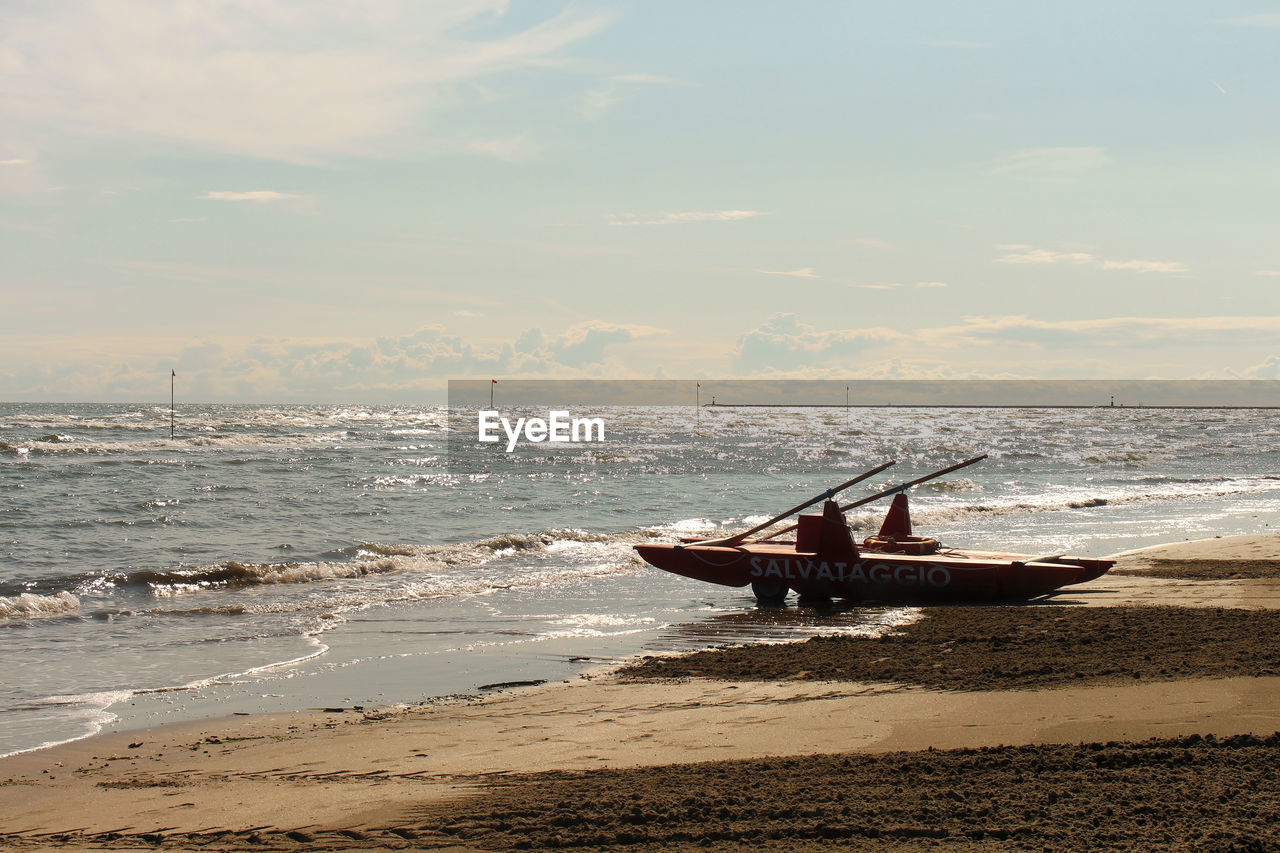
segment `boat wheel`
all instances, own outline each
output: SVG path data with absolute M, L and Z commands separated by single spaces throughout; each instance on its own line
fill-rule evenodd
M 787 586 L 780 584 L 761 582 L 752 582 L 751 587 L 759 605 L 776 606 L 783 604 L 789 591 Z

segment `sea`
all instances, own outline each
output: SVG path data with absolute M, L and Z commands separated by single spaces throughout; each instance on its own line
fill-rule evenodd
M 912 608 L 868 606 L 758 608 L 748 589 L 707 585 L 651 569 L 636 558 L 633 544 L 742 530 L 887 460 L 897 465 L 846 492 L 850 501 L 983 453 L 987 460 L 911 491 L 915 528 L 955 547 L 1098 556 L 1155 544 L 1280 528 L 1280 412 L 1265 409 L 965 408 L 604 407 L 605 440 L 543 452 L 501 453 L 480 469 L 452 464 L 445 406 L 182 405 L 172 417 L 168 406 L 0 403 L 0 756 L 45 747 L 100 732 L 227 715 L 340 708 L 350 712 L 490 693 L 513 684 L 562 680 L 637 655 L 687 651 L 730 643 L 779 642 L 823 634 L 883 632 L 912 619 Z M 886 506 L 884 501 L 849 512 L 855 532 L 874 533 Z

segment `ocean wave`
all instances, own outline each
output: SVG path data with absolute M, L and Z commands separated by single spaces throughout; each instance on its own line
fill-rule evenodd
M 76 596 L 66 591 L 60 591 L 50 595 L 43 595 L 31 593 L 23 593 L 10 597 L 0 597 L 0 619 L 26 618 L 65 615 L 79 610 L 80 602 Z
M 979 516 L 1009 516 L 1037 513 L 1092 509 L 1096 508 L 1233 496 L 1274 490 L 1275 486 L 1265 477 L 1238 480 L 1223 481 L 1211 488 L 1205 488 L 1203 483 L 1195 489 L 1182 488 L 1192 482 L 1174 482 L 1168 488 L 1137 492 L 1104 493 L 1091 496 L 1066 496 L 1032 500 L 994 501 L 988 504 L 931 505 L 914 502 L 910 510 L 914 524 L 941 525 L 962 522 Z M 845 515 L 849 526 L 856 531 L 877 529 L 883 520 L 883 509 Z
M 69 435 L 51 434 L 16 445 L 0 441 L 0 452 L 15 453 L 96 455 L 135 454 L 198 448 L 205 449 L 229 449 L 267 447 L 303 447 L 331 443 L 332 437 L 299 434 L 271 435 L 256 433 L 239 434 L 217 432 L 186 437 L 114 441 L 81 440 Z
M 221 588 L 232 589 L 261 585 L 309 583 L 317 581 L 359 577 L 396 571 L 398 567 L 393 559 L 382 558 L 345 563 L 308 563 L 298 562 L 253 564 L 230 561 L 214 566 L 186 569 L 133 572 L 126 576 L 126 583 L 145 585 L 157 594 L 170 595 L 193 591 Z
M 257 563 L 232 560 L 208 566 L 137 570 L 123 573 L 95 573 L 41 579 L 35 592 L 18 580 L 0 585 L 0 618 L 74 611 L 79 605 L 78 595 L 102 596 L 118 588 L 141 588 L 156 596 L 170 597 L 190 593 L 354 579 L 396 574 L 439 575 L 456 587 L 458 569 L 477 568 L 502 558 L 585 548 L 580 559 L 595 559 L 590 549 L 602 546 L 601 554 L 620 566 L 632 564 L 630 545 L 659 537 L 654 531 L 629 531 L 613 534 L 600 534 L 567 527 L 530 533 L 507 533 L 481 540 L 448 545 L 427 546 L 400 544 L 365 543 L 328 554 L 335 559 Z M 236 611 L 215 604 L 188 612 L 231 613 L 259 611 L 236 604 Z
M 337 552 L 334 556 L 348 558 L 310 562 L 298 561 L 259 563 L 232 561 L 201 567 L 135 571 L 122 575 L 73 579 L 81 589 L 100 589 L 103 585 L 148 587 L 155 595 L 170 596 L 199 591 L 285 584 L 301 584 L 400 573 L 448 573 L 461 568 L 477 567 L 497 559 L 523 553 L 552 551 L 585 544 L 627 544 L 652 538 L 643 533 L 599 534 L 567 528 L 530 533 L 510 533 L 471 542 L 439 546 L 367 543 Z
M 960 492 L 981 491 L 982 487 L 972 480 L 967 478 L 960 478 L 953 480 L 935 480 L 923 484 L 918 488 L 922 490 L 947 493 Z
M 186 608 L 158 608 L 144 612 L 156 615 L 173 617 L 246 616 L 269 614 L 320 613 L 325 628 L 342 620 L 340 613 L 403 602 L 468 598 L 504 592 L 543 588 L 595 578 L 645 571 L 643 565 L 629 549 L 603 561 L 585 564 L 524 568 L 510 575 L 489 577 L 471 574 L 413 573 L 407 569 L 396 584 L 370 586 L 334 586 L 318 597 L 281 599 L 254 602 L 242 601 L 221 605 Z

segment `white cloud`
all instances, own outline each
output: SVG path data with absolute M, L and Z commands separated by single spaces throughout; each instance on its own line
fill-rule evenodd
M 357 340 L 302 340 L 276 339 L 200 341 L 179 345 L 172 341 L 148 340 L 130 354 L 101 358 L 102 341 L 80 342 L 58 347 L 62 358 L 20 365 L 10 357 L 27 343 L 0 339 L 0 395 L 30 399 L 150 399 L 162 374 L 167 388 L 169 369 L 176 369 L 184 398 L 199 400 L 308 400 L 361 401 L 420 400 L 426 390 L 440 388 L 445 379 L 467 376 L 502 375 L 529 378 L 582 378 L 594 375 L 625 376 L 630 369 L 626 348 L 638 341 L 667 335 L 665 330 L 647 326 L 590 321 L 553 336 L 531 328 L 514 341 L 476 341 L 450 334 L 441 326 L 429 326 L 406 335 Z
M 237 201 L 245 201 L 260 202 L 296 199 L 298 195 L 273 191 L 210 191 L 198 196 L 199 199 L 208 200 Z
M 1244 369 L 1238 376 L 1245 379 L 1280 380 L 1280 355 L 1270 355 L 1261 362 Z
M 1252 274 L 1257 276 L 1274 277 L 1280 276 L 1280 270 L 1271 270 L 1255 270 Z
M 618 324 L 592 321 L 571 327 L 564 334 L 549 342 L 545 349 L 553 362 L 573 368 L 582 368 L 594 365 L 602 365 L 605 361 L 605 349 L 611 345 L 623 343 L 640 338 L 666 334 L 665 330 L 653 327 L 627 324 Z
M 734 376 L 857 376 L 869 378 L 986 377 L 1028 378 L 1145 377 L 1191 378 L 1205 375 L 1203 351 L 1248 350 L 1273 346 L 1280 333 L 1280 316 L 1260 317 L 1227 316 L 1199 318 L 1112 317 L 1067 321 L 1039 320 L 1024 316 L 969 317 L 954 325 L 903 329 L 869 328 L 820 330 L 790 314 L 778 314 L 740 337 L 731 355 Z M 1246 376 L 1264 378 L 1276 365 L 1270 360 L 1247 371 Z M 1227 378 L 1227 370 L 1218 370 L 1218 378 Z
M 767 212 L 751 210 L 721 210 L 719 211 L 691 211 L 661 214 L 655 218 L 642 218 L 635 214 L 622 214 L 612 218 L 610 225 L 662 225 L 683 224 L 695 222 L 724 221 L 735 221 L 767 215 Z
M 687 85 L 681 80 L 660 75 L 641 73 L 616 74 L 607 78 L 602 85 L 586 93 L 583 100 L 582 113 L 584 118 L 594 121 L 617 106 L 633 98 L 641 86 L 668 85 Z
M 1078 146 L 1074 147 L 1043 147 L 1023 150 L 1010 155 L 1006 161 L 994 169 L 995 173 L 1021 175 L 1026 177 L 1046 179 L 1065 179 L 1077 177 L 1083 173 L 1110 165 L 1114 162 L 1100 146 Z
M 854 284 L 852 287 L 863 289 L 880 290 L 891 290 L 901 287 L 901 284 L 896 282 L 890 282 L 888 283 Z
M 922 281 L 915 284 L 916 288 L 944 288 L 948 286 L 948 282 L 938 281 Z
M 803 267 L 795 270 L 783 271 L 757 270 L 762 274 L 786 276 L 801 278 L 820 278 L 814 271 L 813 267 Z
M 1108 260 L 1102 262 L 1102 270 L 1129 270 L 1141 272 L 1184 272 L 1188 269 L 1186 265 L 1180 262 L 1141 261 L 1137 260 L 1125 261 L 1114 261 Z
M 592 121 L 598 119 L 617 105 L 627 99 L 616 86 L 605 86 L 588 92 L 583 96 L 582 114 L 585 119 Z
M 881 328 L 821 331 L 810 325 L 799 321 L 794 314 L 778 313 L 763 324 L 740 337 L 731 355 L 733 373 L 738 376 L 792 371 L 803 368 L 844 365 L 846 370 L 862 352 L 874 346 L 903 340 L 906 336 L 894 330 Z
M 1132 260 L 1123 261 L 1102 259 L 1088 252 L 1063 252 L 1034 248 L 1020 244 L 1001 244 L 996 247 L 1009 252 L 995 259 L 995 263 L 1012 264 L 1047 265 L 1063 263 L 1094 266 L 1103 270 L 1114 270 L 1135 271 L 1145 273 L 1156 272 L 1179 273 L 1189 271 L 1185 263 L 1173 261 Z
M 557 51 L 606 27 L 609 17 L 571 10 L 534 25 L 486 36 L 483 26 L 501 21 L 508 4 L 502 0 L 348 3 L 331 0 L 226 0 L 203 3 L 174 3 L 169 0 L 71 0 L 54 4 L 10 4 L 0 16 L 0 112 L 7 125 L 98 138 L 163 140 L 196 149 L 290 161 L 375 152 L 432 108 L 444 105 L 466 84 L 501 72 L 546 65 Z
M 29 161 L 22 159 L 9 159 L 5 160 L 0 160 L 0 166 L 12 166 L 25 165 L 29 163 Z
M 1126 348 L 1172 347 L 1178 350 L 1200 345 L 1241 346 L 1273 342 L 1280 333 L 1280 316 L 1260 317 L 1225 316 L 1180 318 L 1118 317 L 1063 321 L 1042 321 L 1020 315 L 988 317 L 967 317 L 961 325 L 920 331 L 921 336 L 934 342 L 956 344 L 1032 343 L 1048 346 L 1089 348 L 1095 347 Z
M 1028 247 L 1017 247 L 1018 251 L 1012 252 L 996 259 L 996 263 L 1015 264 L 1054 264 L 1066 262 L 1079 264 L 1091 263 L 1095 260 L 1092 254 L 1080 252 L 1059 252 Z
M 472 153 L 508 161 L 517 161 L 526 159 L 532 154 L 532 150 L 525 136 L 522 134 L 514 137 L 472 140 L 466 147 Z

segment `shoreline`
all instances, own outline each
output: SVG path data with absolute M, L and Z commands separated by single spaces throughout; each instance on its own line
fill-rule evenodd
M 965 750 L 1205 736 L 1263 738 L 1280 730 L 1280 675 L 1254 671 L 1217 677 L 1180 673 L 1178 677 L 1090 683 L 1069 678 L 1055 687 L 943 688 L 870 680 L 835 681 L 773 676 L 743 681 L 713 677 L 625 680 L 614 665 L 598 666 L 569 682 L 520 687 L 481 698 L 339 714 L 312 711 L 229 717 L 109 733 L 0 759 L 0 835 L 19 850 L 53 845 L 87 848 L 155 844 L 235 850 L 253 833 L 266 849 L 330 849 L 337 837 L 346 846 L 388 850 L 406 840 L 456 817 L 452 809 L 481 811 L 528 775 L 575 774 L 574 785 L 588 785 L 598 769 L 634 780 L 684 767 L 695 774 L 709 762 L 759 762 L 780 757 L 946 753 Z M 1096 609 L 1160 603 L 1181 608 L 1183 624 L 1197 624 L 1196 613 L 1271 616 L 1280 609 L 1280 584 L 1269 581 L 1158 579 L 1128 573 L 1151 560 L 1212 561 L 1251 559 L 1280 562 L 1280 535 L 1200 540 L 1126 552 L 1114 572 L 1076 591 L 1069 588 L 1054 607 L 1016 607 L 1021 612 L 1105 614 Z M 454 849 L 488 849 L 480 835 L 472 848 L 463 832 Z M 987 608 L 1001 634 L 1000 608 Z M 778 647 L 744 646 L 744 655 Z M 82 805 L 69 817 L 65 805 L 72 800 Z

